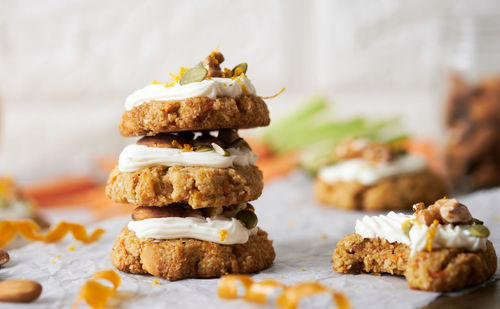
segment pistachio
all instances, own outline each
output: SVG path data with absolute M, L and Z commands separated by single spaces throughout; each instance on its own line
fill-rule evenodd
M 206 69 L 202 66 L 195 66 L 184 73 L 181 78 L 179 82 L 180 85 L 185 85 L 190 83 L 199 82 L 205 79 L 208 73 L 207 69 Z
M 401 226 L 401 227 L 403 231 L 406 236 L 409 236 L 409 233 L 412 227 L 413 227 L 413 223 L 409 220 L 408 220 L 404 222 L 403 222 Z
M 486 226 L 477 224 L 474 224 L 469 227 L 469 231 L 472 236 L 481 237 L 488 237 L 490 234 L 489 230 Z
M 211 143 L 211 145 L 215 151 L 216 152 L 221 155 L 224 156 L 229 156 L 230 154 L 229 152 L 217 144 L 215 143 Z
M 199 146 L 196 148 L 195 149 L 196 152 L 203 152 L 212 151 L 213 149 L 212 147 L 204 145 L 200 146 Z
M 1 249 L 0 250 L 0 266 L 6 263 L 10 260 L 9 254 L 5 250 Z
M 247 142 L 242 138 L 238 138 L 230 144 L 228 148 L 244 148 L 246 149 L 251 150 L 251 148 Z
M 247 68 L 248 66 L 246 62 L 244 62 L 237 65 L 232 69 L 233 75 L 234 76 L 238 76 L 243 73 L 245 73 L 247 72 Z
M 249 210 L 243 210 L 239 212 L 238 212 L 236 216 L 236 218 L 240 221 L 245 225 L 247 229 L 252 229 L 257 226 L 258 220 L 258 219 L 254 212 L 253 212 Z

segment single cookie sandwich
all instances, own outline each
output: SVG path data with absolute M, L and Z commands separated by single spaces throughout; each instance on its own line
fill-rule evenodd
M 398 143 L 386 144 L 375 142 L 365 139 L 348 139 L 339 145 L 334 152 L 335 163 L 324 167 L 319 170 L 315 183 L 314 189 L 316 198 L 320 203 L 350 210 L 361 210 L 376 211 L 388 209 L 408 209 L 410 205 L 420 201 L 429 204 L 446 194 L 446 186 L 442 178 L 429 171 L 425 159 L 407 153 Z
M 156 81 L 142 89 L 138 90 L 127 97 L 125 105 L 126 110 L 122 117 L 119 127 L 120 133 L 124 136 L 154 135 L 165 132 L 196 131 L 229 128 L 250 128 L 269 125 L 270 121 L 268 108 L 262 98 L 256 95 L 256 91 L 253 85 L 246 75 L 247 63 L 242 63 L 236 66 L 232 70 L 226 69 L 222 70 L 220 64 L 225 60 L 221 52 L 213 52 L 196 66 L 189 69 L 182 67 L 171 83 L 161 83 Z
M 113 263 L 119 270 L 140 274 L 151 274 L 171 281 L 187 278 L 205 278 L 218 277 L 230 273 L 252 273 L 269 267 L 273 262 L 275 255 L 272 243 L 267 237 L 267 233 L 257 227 L 257 218 L 251 205 L 245 203 L 238 205 L 214 208 L 193 209 L 186 204 L 177 204 L 166 207 L 137 207 L 132 216 L 133 220 L 121 231 L 112 250 L 111 257 Z
M 171 203 L 188 203 L 192 208 L 217 207 L 242 203 L 257 199 L 261 194 L 263 186 L 262 173 L 256 166 L 257 156 L 243 139 L 232 129 L 218 130 L 217 138 L 206 131 L 199 133 L 185 132 L 177 134 L 165 133 L 152 137 L 144 137 L 135 144 L 127 146 L 120 155 L 119 164 L 111 173 L 106 190 L 107 196 L 115 202 L 130 203 L 139 206 L 167 206 Z
M 467 207 L 454 199 L 441 199 L 426 208 L 422 202 L 414 206 L 416 212 L 412 215 L 390 212 L 386 215 L 366 217 L 356 222 L 356 233 L 351 234 L 339 241 L 333 254 L 333 269 L 339 272 L 349 273 L 385 273 L 405 276 L 410 288 L 431 291 L 449 292 L 484 282 L 495 273 L 497 266 L 497 257 L 492 243 L 488 240 L 489 232 L 482 222 L 472 217 Z
M 188 278 L 211 278 L 233 273 L 252 273 L 265 269 L 271 265 L 275 257 L 272 241 L 267 238 L 267 233 L 257 227 L 258 220 L 253 208 L 248 202 L 256 199 L 261 195 L 263 187 L 262 173 L 256 166 L 257 157 L 245 140 L 238 135 L 237 129 L 269 125 L 269 112 L 262 98 L 257 96 L 254 88 L 245 74 L 247 67 L 246 63 L 238 65 L 232 70 L 219 68 L 224 58 L 218 51 L 211 53 L 204 61 L 190 69 L 182 68 L 171 84 L 155 83 L 130 95 L 126 102 L 126 110 L 119 126 L 121 134 L 125 136 L 146 135 L 133 144 L 127 146 L 120 155 L 118 166 L 111 172 L 106 188 L 106 195 L 115 202 L 129 203 L 137 206 L 132 215 L 132 219 L 117 237 L 111 253 L 112 264 L 120 270 L 137 274 L 150 274 L 173 281 Z

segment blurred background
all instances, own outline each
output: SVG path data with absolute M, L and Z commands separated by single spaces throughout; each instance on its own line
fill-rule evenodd
M 476 81 L 486 74 L 499 73 L 500 2 L 494 0 L 474 1 L 397 1 L 234 1 L 74 1 L 62 0 L 34 1 L 0 0 L 0 92 L 1 108 L 0 151 L 0 174 L 10 174 L 23 184 L 63 175 L 95 172 L 97 158 L 117 155 L 132 140 L 120 137 L 117 128 L 126 96 L 154 80 L 169 81 L 169 72 L 177 72 L 178 68 L 195 64 L 218 46 L 225 56 L 227 67 L 244 61 L 249 63 L 248 75 L 256 87 L 258 95 L 269 96 L 286 86 L 286 91 L 279 97 L 268 101 L 272 119 L 277 120 L 312 96 L 322 95 L 335 105 L 331 112 L 340 118 L 361 115 L 376 118 L 400 117 L 408 132 L 433 141 L 440 147 L 445 137 L 444 106 L 447 98 L 450 72 L 462 72 L 461 78 Z

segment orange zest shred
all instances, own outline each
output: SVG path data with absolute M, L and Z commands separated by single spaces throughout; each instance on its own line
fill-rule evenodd
M 427 241 L 426 246 L 427 251 L 431 252 L 433 247 L 433 239 L 436 233 L 436 231 L 435 229 L 439 223 L 439 221 L 435 219 L 432 224 L 427 231 L 426 234 Z
M 89 235 L 84 225 L 62 221 L 44 235 L 38 232 L 41 228 L 32 220 L 4 220 L 0 222 L 0 248 L 5 247 L 18 234 L 30 241 L 42 241 L 48 243 L 57 242 L 64 238 L 68 232 L 71 232 L 74 238 L 79 241 L 85 243 L 91 243 L 97 241 L 106 231 L 100 228 L 99 228 Z
M 174 86 L 175 84 L 179 82 L 182 77 L 183 74 L 191 68 L 188 67 L 180 67 L 179 71 L 177 74 L 169 73 L 172 79 L 172 81 L 168 83 L 166 83 L 155 80 L 152 81 L 152 84 L 157 85 L 164 85 L 166 88 Z
M 73 304 L 72 308 L 77 308 L 82 299 L 92 308 L 105 308 L 107 304 L 109 298 L 114 294 L 121 283 L 121 278 L 115 271 L 111 270 L 103 270 L 105 271 L 100 271 L 93 274 L 92 279 L 87 280 L 82 286 L 78 297 Z M 105 280 L 109 281 L 112 285 L 112 287 L 102 284 L 97 280 Z
M 219 297 L 225 299 L 234 299 L 238 298 L 238 281 L 244 286 L 244 292 L 242 299 L 249 301 L 260 303 L 266 303 L 269 296 L 278 289 L 284 289 L 275 302 L 277 306 L 285 309 L 293 309 L 297 307 L 301 299 L 310 296 L 322 293 L 328 293 L 332 295 L 332 300 L 339 309 L 347 309 L 351 308 L 350 302 L 344 294 L 335 291 L 317 282 L 306 282 L 291 286 L 287 286 L 279 282 L 272 279 L 263 280 L 259 282 L 254 282 L 248 275 L 229 275 L 221 277 L 217 291 Z
M 228 233 L 228 231 L 223 229 L 221 230 L 220 231 L 220 241 L 225 241 L 226 237 Z
M 275 98 L 284 92 L 286 88 L 282 88 L 279 92 L 271 96 L 263 97 L 260 98 L 264 99 L 271 99 Z

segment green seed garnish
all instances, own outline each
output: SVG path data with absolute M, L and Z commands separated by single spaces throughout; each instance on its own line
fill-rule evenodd
M 228 148 L 245 148 L 251 150 L 251 148 L 247 142 L 242 138 L 238 138 L 230 144 Z
M 180 85 L 185 85 L 190 83 L 203 81 L 206 77 L 208 73 L 208 72 L 204 67 L 200 66 L 195 66 L 184 73 L 181 78 L 179 82 Z
M 244 62 L 235 66 L 232 71 L 233 72 L 233 76 L 238 76 L 243 73 L 245 73 L 247 72 L 247 68 L 248 66 L 246 62 Z
M 253 212 L 249 210 L 243 210 L 239 212 L 238 212 L 236 216 L 236 218 L 240 221 L 245 225 L 247 229 L 252 229 L 257 226 L 258 220 L 258 219 L 254 212 Z
M 490 235 L 490 231 L 489 230 L 486 226 L 482 225 L 475 224 L 471 226 L 470 225 L 469 231 L 471 235 L 478 237 L 487 237 Z
M 478 219 L 474 218 L 474 220 L 473 218 L 474 224 L 481 225 L 485 224 L 484 223 L 484 222 Z
M 213 146 L 214 151 L 223 156 L 229 156 L 230 154 L 229 152 L 217 144 L 215 143 L 211 143 L 212 148 Z
M 213 148 L 209 146 L 203 145 L 204 146 L 200 146 L 195 149 L 196 152 L 203 152 L 212 151 L 213 149 Z
M 409 237 L 409 233 L 411 228 L 413 227 L 413 223 L 409 220 L 408 220 L 404 222 L 403 222 L 401 226 L 402 229 L 405 235 Z

